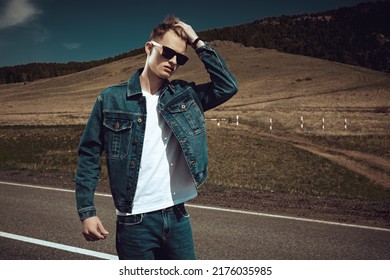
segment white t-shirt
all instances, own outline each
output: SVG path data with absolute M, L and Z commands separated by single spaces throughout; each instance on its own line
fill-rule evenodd
M 157 107 L 159 98 L 159 92 L 153 95 L 143 91 L 143 95 L 146 99 L 147 116 L 146 121 L 146 127 L 140 167 L 139 175 L 132 214 L 136 214 L 145 213 L 169 207 L 189 200 L 197 196 L 197 192 L 190 171 L 183 154 L 181 147 L 172 131 L 159 112 Z M 129 215 L 126 213 L 117 211 L 117 215 Z

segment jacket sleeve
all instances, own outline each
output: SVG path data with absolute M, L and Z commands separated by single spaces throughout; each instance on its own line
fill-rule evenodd
M 102 100 L 100 95 L 95 103 L 80 141 L 78 149 L 78 163 L 75 181 L 76 181 L 76 195 L 77 209 L 80 219 L 83 220 L 89 217 L 96 215 L 96 209 L 94 205 L 94 193 L 99 181 L 99 176 L 101 168 L 100 163 L 100 159 L 103 149 L 102 132 L 101 134 L 102 126 Z
M 197 49 L 196 52 L 203 63 L 210 77 L 211 82 L 204 84 L 197 85 L 195 90 L 196 90 L 204 111 L 206 111 L 218 106 L 228 100 L 237 93 L 238 89 L 237 81 L 230 72 L 221 56 L 211 47 L 206 43 L 205 45 Z

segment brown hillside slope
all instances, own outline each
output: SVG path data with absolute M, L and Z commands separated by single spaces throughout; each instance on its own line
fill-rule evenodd
M 276 127 L 292 130 L 300 129 L 298 124 L 300 116 L 304 116 L 306 121 L 313 120 L 313 126 L 308 123 L 307 129 L 320 127 L 318 121 L 325 117 L 328 129 L 333 126 L 331 120 L 348 118 L 352 129 L 374 133 L 386 133 L 385 129 L 376 122 L 389 122 L 387 111 L 390 106 L 390 75 L 362 68 L 301 56 L 287 54 L 265 49 L 248 48 L 238 44 L 217 41 L 212 43 L 222 55 L 238 80 L 240 88 L 239 94 L 227 103 L 210 114 L 220 117 L 234 117 L 238 115 L 247 121 L 267 123 L 270 116 L 274 119 Z M 97 94 L 105 87 L 127 80 L 137 68 L 144 66 L 144 55 L 139 55 L 78 73 L 46 80 L 42 80 L 26 84 L 0 85 L 0 101 L 2 108 L 0 115 L 0 125 L 24 124 L 29 125 L 69 124 L 84 123 L 90 111 Z M 196 57 L 193 51 L 189 49 L 190 62 L 179 70 L 174 78 L 180 78 L 199 82 L 206 81 L 207 77 L 202 65 Z
M 222 54 L 239 83 L 239 94 L 220 107 L 207 113 L 208 117 L 229 118 L 234 119 L 238 114 L 241 122 L 260 128 L 264 132 L 269 131 L 269 117 L 273 120 L 273 138 L 278 131 L 284 133 L 283 139 L 334 161 L 368 177 L 385 187 L 389 187 L 389 151 L 383 151 L 385 164 L 378 162 L 378 157 L 367 153 L 363 155 L 346 151 L 329 150 L 305 137 L 305 147 L 292 136 L 291 132 L 307 135 L 377 135 L 388 138 L 390 125 L 390 75 L 366 69 L 307 57 L 281 53 L 273 50 L 250 48 L 235 43 L 216 41 L 211 44 Z M 0 125 L 39 125 L 84 124 L 98 93 L 105 87 L 128 80 L 136 69 L 143 67 L 145 56 L 139 55 L 82 72 L 61 77 L 24 84 L 4 85 L 0 86 L 0 103 L 2 107 L 0 114 Z M 208 79 L 201 63 L 189 48 L 190 62 L 176 73 L 175 78 L 204 82 Z M 304 132 L 300 127 L 302 116 L 304 120 Z M 344 130 L 344 119 L 347 119 L 348 130 Z M 322 129 L 322 118 L 324 117 L 326 129 Z M 377 165 L 380 171 L 371 169 Z

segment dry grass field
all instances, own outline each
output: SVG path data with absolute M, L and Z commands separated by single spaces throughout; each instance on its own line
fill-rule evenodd
M 282 53 L 273 50 L 249 48 L 234 43 L 217 41 L 212 43 L 221 54 L 239 83 L 239 93 L 228 102 L 206 114 L 206 118 L 218 118 L 231 119 L 230 123 L 222 121 L 219 127 L 215 121 L 208 121 L 208 139 L 210 155 L 210 177 L 198 200 L 203 202 L 233 207 L 281 212 L 290 212 L 294 209 L 301 215 L 309 215 L 319 204 L 317 213 L 340 212 L 337 221 L 359 210 L 352 220 L 364 216 L 364 220 L 382 221 L 381 225 L 390 226 L 390 75 L 372 70 L 301 56 Z M 0 85 L 0 170 L 0 177 L 21 180 L 21 174 L 29 174 L 24 180 L 35 177 L 29 171 L 50 172 L 69 175 L 67 183 L 53 180 L 62 187 L 72 187 L 72 178 L 77 160 L 76 150 L 79 138 L 96 97 L 103 88 L 127 80 L 137 68 L 143 67 L 145 55 L 139 55 L 82 72 L 66 76 L 23 84 Z M 193 51 L 189 50 L 190 62 L 176 73 L 175 78 L 203 82 L 209 79 Z M 13 169 L 25 170 L 19 173 L 3 171 Z M 103 168 L 102 181 L 104 186 L 105 172 Z M 235 125 L 238 114 L 239 126 Z M 269 128 L 272 117 L 272 132 Z M 301 130 L 301 116 L 304 126 Z
M 304 117 L 306 132 L 334 134 L 388 134 L 390 102 L 390 75 L 366 69 L 307 57 L 281 53 L 273 50 L 250 48 L 229 42 L 215 42 L 214 46 L 219 50 L 239 82 L 240 89 L 239 94 L 227 103 L 207 115 L 211 116 L 235 118 L 237 114 L 245 121 L 264 127 L 268 126 L 269 118 L 273 119 L 275 129 L 292 132 L 300 132 L 300 117 Z M 133 72 L 144 64 L 144 55 L 139 55 L 75 74 L 23 84 L 0 85 L 0 101 L 2 108 L 0 115 L 0 125 L 39 125 L 84 124 L 98 93 L 105 87 L 127 80 Z M 175 78 L 191 80 L 199 82 L 206 81 L 208 77 L 192 50 L 189 50 L 190 63 L 177 72 Z M 345 117 L 348 123 L 348 132 L 343 131 Z M 322 131 L 321 119 L 325 118 L 325 131 Z

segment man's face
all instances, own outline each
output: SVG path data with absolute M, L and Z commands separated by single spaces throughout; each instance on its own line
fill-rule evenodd
M 179 66 L 177 62 L 177 56 L 174 56 L 170 59 L 165 58 L 162 54 L 163 50 L 161 46 L 154 46 L 149 41 L 146 46 L 150 53 L 148 57 L 148 66 L 152 71 L 157 76 L 162 79 L 167 79 L 171 77 Z M 164 46 L 168 47 L 181 54 L 185 54 L 187 48 L 187 44 L 183 39 L 176 35 L 174 31 L 170 30 L 164 35 L 162 39 L 156 42 Z

